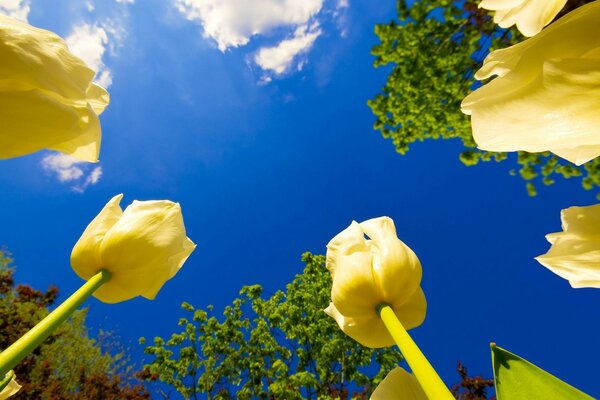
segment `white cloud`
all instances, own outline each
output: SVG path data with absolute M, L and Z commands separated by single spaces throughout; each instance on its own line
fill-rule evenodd
M 276 28 L 289 26 L 294 27 L 306 25 L 312 17 L 320 11 L 324 0 L 189 0 L 175 0 L 176 7 L 188 20 L 201 22 L 204 32 L 204 36 L 214 39 L 217 43 L 220 50 L 224 51 L 230 47 L 237 47 L 247 44 L 252 36 L 267 33 Z
M 310 29 L 305 26 L 297 28 L 292 38 L 281 41 L 280 43 L 273 47 L 263 47 L 255 54 L 254 61 L 258 65 L 264 70 L 272 73 L 276 75 L 282 75 L 290 70 L 295 61 L 300 55 L 309 51 L 317 37 L 322 33 L 317 24 L 314 24 Z M 304 64 L 303 62 L 296 62 L 296 69 L 300 70 Z M 265 76 L 261 81 L 266 82 L 271 80 L 270 76 Z
M 61 182 L 72 184 L 71 189 L 77 192 L 83 192 L 89 186 L 98 183 L 102 174 L 102 169 L 100 165 L 92 169 L 92 164 L 88 163 L 61 153 L 53 153 L 46 156 L 41 160 L 41 164 L 44 170 L 53 175 Z
M 112 83 L 112 73 L 106 66 L 103 61 L 103 57 L 109 43 L 109 38 L 106 30 L 97 24 L 81 23 L 75 27 L 71 33 L 67 36 L 66 41 L 71 51 L 85 62 L 88 66 L 96 71 L 96 81 L 101 85 L 106 88 Z
M 11 17 L 22 21 L 27 22 L 28 15 L 30 11 L 30 0 L 0 0 L 0 13 L 7 15 Z
M 134 4 L 135 2 L 135 0 L 114 0 L 118 3 L 130 4 Z

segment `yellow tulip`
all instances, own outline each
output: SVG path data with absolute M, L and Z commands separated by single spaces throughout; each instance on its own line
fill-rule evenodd
M 600 288 L 600 204 L 582 207 L 571 207 L 561 211 L 561 219 L 563 232 L 549 234 L 545 236 L 552 246 L 546 254 L 536 257 L 536 260 L 556 274 L 569 281 L 573 288 L 589 287 Z
M 325 312 L 333 318 L 344 332 L 363 345 L 374 348 L 384 347 L 393 345 L 394 341 L 377 313 L 377 307 L 383 304 L 389 305 L 407 330 L 419 325 L 424 321 L 426 310 L 426 300 L 420 285 L 422 272 L 420 262 L 412 250 L 397 238 L 393 221 L 386 216 L 365 221 L 359 224 L 355 222 L 332 239 L 327 246 L 326 265 L 333 278 L 331 303 Z
M 556 16 L 565 5 L 568 0 L 482 0 L 478 7 L 495 11 L 494 22 L 504 29 L 516 24 L 520 32 L 526 36 L 533 36 L 540 32 L 544 26 L 548 25 Z
M 15 377 L 13 377 L 5 388 L 1 391 L 0 392 L 0 400 L 4 400 L 7 399 L 18 392 L 21 388 L 21 385 L 18 384 Z M 8 373 L 12 375 L 12 371 Z
M 94 162 L 98 160 L 101 137 L 101 131 L 98 116 L 108 104 L 109 96 L 105 90 L 92 82 L 95 72 L 86 66 L 84 62 L 70 53 L 65 42 L 54 33 L 34 27 L 0 14 L 0 99 L 0 158 L 10 158 L 35 152 L 46 148 L 62 152 L 85 161 Z
M 479 148 L 491 151 L 513 151 L 522 150 L 535 153 L 549 151 L 578 165 L 582 164 L 600 155 L 600 48 L 600 36 L 597 31 L 600 24 L 600 1 L 595 1 L 571 12 L 532 38 L 511 47 L 493 52 L 486 58 L 482 67 L 474 76 L 478 79 L 485 79 L 497 74 L 495 79 L 468 95 L 462 103 L 462 111 L 471 115 L 473 136 Z
M 395 367 L 380 383 L 371 395 L 370 400 L 428 400 L 428 399 L 415 377 L 400 367 Z
M 111 199 L 94 220 L 90 223 L 73 249 L 71 257 L 71 264 L 76 273 L 86 281 L 104 268 L 110 273 L 110 280 L 101 286 L 93 295 L 105 303 L 115 303 L 139 296 L 153 299 L 165 282 L 175 275 L 194 249 L 196 245 L 187 237 L 179 204 L 164 200 L 158 201 L 135 201 L 123 211 L 119 205 L 122 198 L 122 193 Z

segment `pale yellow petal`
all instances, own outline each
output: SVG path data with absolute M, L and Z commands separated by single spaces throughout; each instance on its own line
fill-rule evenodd
M 482 8 L 494 11 L 508 9 L 520 6 L 527 0 L 483 0 L 479 3 L 479 7 Z
M 589 239 L 597 237 L 600 245 L 600 204 L 581 207 L 574 206 L 561 210 L 561 222 L 563 230 L 584 239 Z
M 353 317 L 368 317 L 374 315 L 377 306 L 383 301 L 383 297 L 374 279 L 372 271 L 372 256 L 371 252 L 358 251 L 338 258 L 337 263 L 336 275 L 333 280 L 331 298 L 340 312 L 346 316 Z
M 371 316 L 360 318 L 356 318 L 346 317 L 342 315 L 333 303 L 331 303 L 324 311 L 335 320 L 341 330 L 347 335 L 362 345 L 371 348 L 380 348 L 392 346 L 395 343 L 382 321 L 375 313 Z
M 500 27 L 507 28 L 516 24 L 518 29 L 526 36 L 533 36 L 539 33 L 543 27 L 551 22 L 565 5 L 568 0 L 484 0 L 480 3 L 479 7 L 495 11 L 494 20 Z
M 398 303 L 394 303 L 390 304 L 394 312 L 406 330 L 414 328 L 422 324 L 425 318 L 427 309 L 427 302 L 423 290 L 419 287 L 406 301 L 400 304 Z
M 0 400 L 3 400 L 7 399 L 18 392 L 21 388 L 21 385 L 16 381 L 16 377 L 13 377 L 8 384 L 0 393 Z M 8 373 L 10 374 L 13 372 L 11 371 Z
M 352 221 L 351 225 L 335 236 L 327 245 L 326 262 L 326 266 L 334 279 L 335 276 L 337 260 L 350 252 L 363 251 L 368 251 L 368 247 L 365 240 L 364 234 L 358 223 L 354 221 Z
M 108 230 L 114 226 L 121 217 L 123 213 L 119 205 L 123 195 L 120 194 L 113 197 L 87 227 L 73 249 L 71 255 L 71 265 L 75 272 L 82 278 L 87 280 L 97 273 L 100 269 L 104 268 L 100 252 L 101 245 Z
M 110 97 L 108 93 L 104 88 L 99 85 L 95 83 L 91 83 L 88 89 L 86 94 L 88 102 L 96 114 L 99 115 L 105 110 L 110 101 Z
M 101 136 L 101 130 L 99 121 L 97 116 L 90 106 L 87 110 L 87 115 L 80 120 L 80 129 L 76 130 L 76 135 L 71 139 L 60 143 L 46 146 L 48 149 L 62 152 L 79 159 L 90 162 L 97 162 L 100 150 Z
M 95 72 L 87 67 L 83 61 L 70 53 L 65 42 L 54 33 L 36 28 L 8 17 L 0 15 L 0 115 L 2 126 L 0 130 L 0 158 L 14 157 L 38 151 L 46 148 L 60 151 L 85 161 L 97 162 L 101 138 L 98 117 L 110 100 L 105 90 L 92 83 Z
M 420 385 L 414 376 L 400 367 L 396 367 L 391 371 L 387 375 L 378 386 L 372 394 L 370 398 L 372 400 L 428 400 L 428 399 Z
M 362 222 L 360 226 L 371 241 L 373 257 L 372 268 L 373 279 L 378 287 L 382 296 L 381 301 L 389 304 L 402 304 L 419 288 L 422 272 L 420 263 L 414 252 L 400 240 L 398 239 L 393 221 L 388 217 L 379 217 Z
M 10 158 L 38 151 L 45 148 L 60 147 L 61 143 L 77 140 L 79 135 L 84 135 L 86 138 L 95 135 L 99 136 L 100 130 L 96 116 L 88 107 L 71 107 L 36 89 L 25 91 L 19 91 L 13 92 L 0 90 L 0 119 L 2 123 L 0 130 L 0 158 Z M 83 159 L 87 161 L 95 161 L 98 157 L 89 154 Z
M 529 82 L 515 73 L 494 80 L 467 97 L 462 106 L 469 109 L 473 131 L 473 136 L 479 148 L 490 151 L 513 151 L 522 150 L 530 152 L 550 151 L 578 165 L 600 155 L 600 136 L 597 131 L 600 124 L 600 115 L 597 111 L 600 106 L 600 59 L 565 59 L 546 61 L 537 77 Z
M 146 201 L 142 202 L 134 201 L 124 212 L 121 218 L 107 233 L 100 250 L 103 266 L 112 273 L 111 281 L 104 285 L 107 290 L 114 285 L 131 297 L 141 295 L 152 299 L 165 282 L 176 274 L 195 246 L 187 237 L 179 204 L 168 201 Z M 103 301 L 102 292 L 98 292 L 96 297 Z M 122 301 L 111 297 L 108 301 Z
M 547 239 L 552 245 L 547 253 L 536 258 L 536 260 L 556 274 L 568 280 L 573 287 L 591 287 L 600 288 L 600 204 L 584 207 L 571 207 L 561 211 L 561 217 L 563 232 L 555 233 L 547 235 Z
M 600 288 L 600 250 L 587 251 L 580 253 L 571 250 L 579 244 L 570 241 L 559 241 L 553 245 L 552 249 L 544 255 L 534 258 L 544 266 L 559 276 L 569 281 L 572 287 L 577 288 L 589 287 Z

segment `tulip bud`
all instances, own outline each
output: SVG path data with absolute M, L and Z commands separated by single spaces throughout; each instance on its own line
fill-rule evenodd
M 393 345 L 393 340 L 377 313 L 378 305 L 389 305 L 407 330 L 419 325 L 424 321 L 426 310 L 426 301 L 420 286 L 422 272 L 420 262 L 412 250 L 397 238 L 393 221 L 388 216 L 368 220 L 359 224 L 354 222 L 346 229 L 332 239 L 327 246 L 326 265 L 332 276 L 333 281 L 331 298 L 332 302 L 324 312 L 334 318 L 342 330 L 351 337 L 367 347 L 377 348 Z
M 45 148 L 60 151 L 85 161 L 94 162 L 98 160 L 101 137 L 101 131 L 98 116 L 109 102 L 108 92 L 92 82 L 95 72 L 86 66 L 83 61 L 70 53 L 65 42 L 54 33 L 34 27 L 0 14 L 0 89 L 0 158 L 10 158 L 35 152 Z
M 196 245 L 187 237 L 179 204 L 164 200 L 158 201 L 135 201 L 122 212 L 119 204 L 122 198 L 122 193 L 111 199 L 94 220 L 90 223 L 73 249 L 71 256 L 71 264 L 76 273 L 82 278 L 87 280 L 103 268 L 109 272 L 112 277 L 93 294 L 96 298 L 107 303 L 115 303 L 139 296 L 153 299 L 165 282 L 175 275 L 194 249 Z
M 589 287 L 600 288 L 600 204 L 584 207 L 571 207 L 561 211 L 561 219 L 563 232 L 549 234 L 545 237 L 552 245 L 550 249 L 546 254 L 536 257 L 536 260 L 556 274 L 569 281 L 572 287 L 576 288 Z

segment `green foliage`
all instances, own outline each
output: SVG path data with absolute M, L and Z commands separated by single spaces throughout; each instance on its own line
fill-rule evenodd
M 514 354 L 492 344 L 492 360 L 496 385 L 497 395 L 499 400 L 519 400 L 523 399 L 536 400 L 561 400 L 565 399 L 578 400 L 592 400 L 593 398 L 569 385 L 545 371 Z
M 285 291 L 278 291 L 268 298 L 262 298 L 262 286 L 256 285 L 243 287 L 238 298 L 225 308 L 222 318 L 217 318 L 211 306 L 202 311 L 185 302 L 182 306 L 188 316 L 179 320 L 179 329 L 168 340 L 158 337 L 144 351 L 154 356 L 154 360 L 144 368 L 144 378 L 151 381 L 160 381 L 172 387 L 186 399 L 198 399 L 199 393 L 209 399 L 280 399 L 284 400 L 305 399 L 330 399 L 367 398 L 372 390 L 402 358 L 395 348 L 374 350 L 363 347 L 343 333 L 332 319 L 323 312 L 330 302 L 331 278 L 324 265 L 324 257 L 305 253 L 302 258 L 306 265 L 303 272 L 287 285 Z
M 522 37 L 516 29 L 504 30 L 497 27 L 486 11 L 477 7 L 478 1 L 421 0 L 413 2 L 398 0 L 398 20 L 375 26 L 375 32 L 381 42 L 372 48 L 376 67 L 392 66 L 387 80 L 381 92 L 367 103 L 376 117 L 374 129 L 379 130 L 385 138 L 390 138 L 399 154 L 405 154 L 412 143 L 429 139 L 459 139 L 466 149 L 458 158 L 467 166 L 475 165 L 482 161 L 502 161 L 508 158 L 506 153 L 496 153 L 478 150 L 472 137 L 469 117 L 460 111 L 460 102 L 471 90 L 475 82 L 473 76 L 490 49 L 503 48 L 521 41 Z M 534 183 L 553 184 L 556 177 L 570 178 L 577 177 L 582 180 L 582 186 L 588 190 L 600 187 L 600 157 L 578 167 L 547 152 L 534 154 L 525 152 L 518 152 L 519 175 L 528 182 L 527 188 L 530 195 L 536 195 Z M 590 1 L 570 0 L 567 10 Z
M 11 399 L 20 400 L 138 400 L 149 399 L 149 395 L 141 385 L 130 384 L 130 372 L 123 354 L 112 355 L 108 352 L 103 351 L 98 341 L 89 336 L 85 323 L 87 309 L 78 311 L 38 348 L 15 367 L 16 378 L 23 388 Z M 6 348 L 24 334 L 48 314 L 48 309 L 55 301 L 58 296 L 58 289 L 53 286 L 45 292 L 39 291 L 26 285 L 14 285 L 14 269 L 11 265 L 12 261 L 8 253 L 0 249 L 0 349 Z

